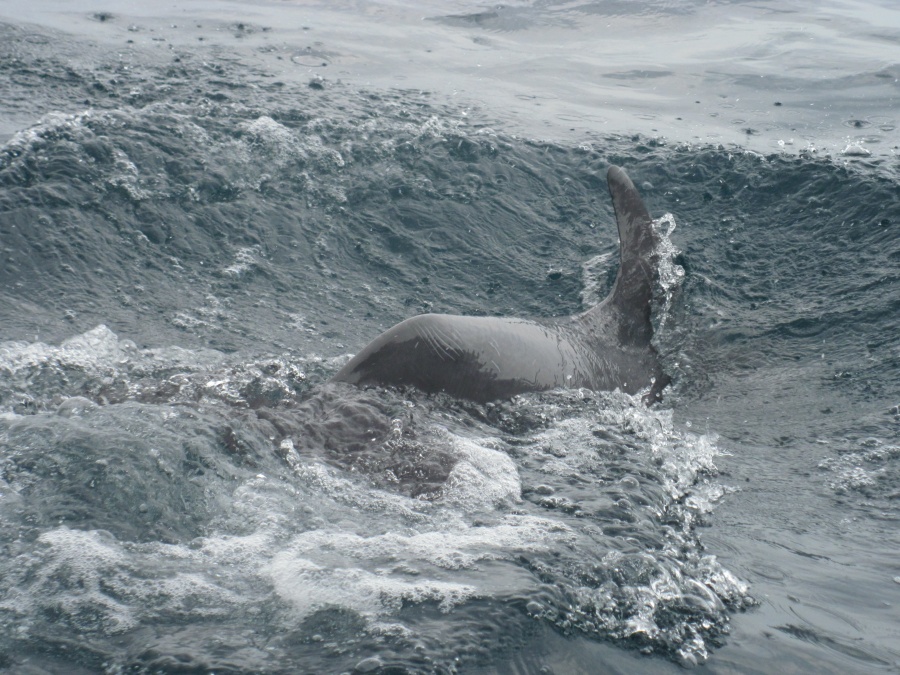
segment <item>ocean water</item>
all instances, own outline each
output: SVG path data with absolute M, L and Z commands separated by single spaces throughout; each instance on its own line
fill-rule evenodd
M 675 673 L 694 665 L 709 673 L 900 673 L 900 12 L 888 0 L 809 2 L 472 2 L 183 2 L 170 5 L 39 0 L 0 4 L 0 667 L 9 673 Z M 653 409 L 622 393 L 560 390 L 481 405 L 408 390 L 360 390 L 326 382 L 364 344 L 394 323 L 421 312 L 548 317 L 579 312 L 605 296 L 616 274 L 617 240 L 604 175 L 610 163 L 628 170 L 664 234 L 666 277 L 655 310 L 656 342 L 673 383 Z

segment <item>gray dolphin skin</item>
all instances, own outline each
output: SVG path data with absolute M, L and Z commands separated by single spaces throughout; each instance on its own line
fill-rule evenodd
M 405 320 L 378 336 L 334 375 L 333 381 L 361 386 L 412 386 L 429 393 L 441 392 L 482 403 L 522 393 L 560 388 L 579 388 L 636 393 L 649 387 L 644 399 L 647 404 L 658 401 L 669 379 L 662 371 L 657 352 L 652 345 L 651 302 L 658 275 L 658 236 L 653 230 L 650 216 L 631 180 L 621 168 L 613 166 L 608 170 L 607 180 L 616 215 L 620 244 L 620 265 L 614 288 L 606 299 L 583 314 L 551 319 L 526 319 L 424 314 Z

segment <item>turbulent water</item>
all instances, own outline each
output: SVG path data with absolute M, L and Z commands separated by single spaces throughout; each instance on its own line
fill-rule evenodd
M 8 672 L 534 673 L 671 672 L 699 663 L 712 672 L 898 672 L 900 624 L 900 182 L 895 123 L 887 114 L 843 118 L 848 136 L 827 153 L 811 142 L 751 149 L 762 123 L 737 120 L 748 146 L 666 138 L 629 121 L 570 140 L 544 139 L 489 105 L 460 107 L 447 92 L 330 75 L 340 51 L 315 41 L 286 49 L 264 41 L 279 30 L 223 4 L 236 17 L 178 18 L 192 32 L 174 37 L 175 24 L 99 11 L 78 16 L 89 36 L 9 20 L 0 26 L 0 88 L 5 134 L 0 156 L 0 667 Z M 674 381 L 662 405 L 649 409 L 627 394 L 561 390 L 482 405 L 406 390 L 361 390 L 326 382 L 365 342 L 398 321 L 421 312 L 550 317 L 579 312 L 606 294 L 616 274 L 617 239 L 604 177 L 610 163 L 628 170 L 658 221 L 667 259 L 655 313 L 657 346 Z M 558 30 L 596 15 L 645 20 L 607 3 L 590 3 L 568 13 L 525 5 L 430 14 L 423 31 L 477 30 L 480 48 L 519 30 Z M 879 66 L 871 82 L 897 90 L 895 63 Z M 347 7 L 348 26 L 389 6 Z M 287 78 L 269 59 L 287 60 L 300 74 Z M 651 3 L 650 22 L 670 12 Z M 370 34 L 388 40 L 387 21 Z

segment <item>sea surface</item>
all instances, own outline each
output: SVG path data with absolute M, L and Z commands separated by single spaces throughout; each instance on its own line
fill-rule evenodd
M 900 673 L 900 9 L 893 0 L 646 0 L 232 2 L 209 0 L 157 3 L 0 0 L 0 671 L 11 673 L 411 673 L 507 675 L 622 673 Z M 622 393 L 558 390 L 482 405 L 409 390 L 356 388 L 327 382 L 351 355 L 392 324 L 421 312 L 546 317 L 579 313 L 604 297 L 617 273 L 617 237 L 604 172 L 613 163 L 627 170 L 656 218 L 666 264 L 654 311 L 657 347 L 674 382 L 654 408 Z

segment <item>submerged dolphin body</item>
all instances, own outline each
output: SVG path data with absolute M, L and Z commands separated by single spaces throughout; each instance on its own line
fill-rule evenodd
M 651 302 L 658 275 L 658 236 L 653 230 L 650 216 L 631 180 L 621 168 L 613 166 L 606 176 L 617 219 L 620 242 L 620 266 L 614 287 L 606 299 L 583 314 L 545 320 L 424 314 L 407 319 L 378 336 L 342 368 L 332 380 L 358 385 L 413 386 L 428 393 L 445 392 L 453 396 L 481 402 L 511 397 L 516 394 L 560 388 L 588 388 L 594 390 L 620 390 L 631 395 L 649 387 L 646 402 L 657 400 L 670 379 L 663 373 L 656 350 L 652 345 Z

